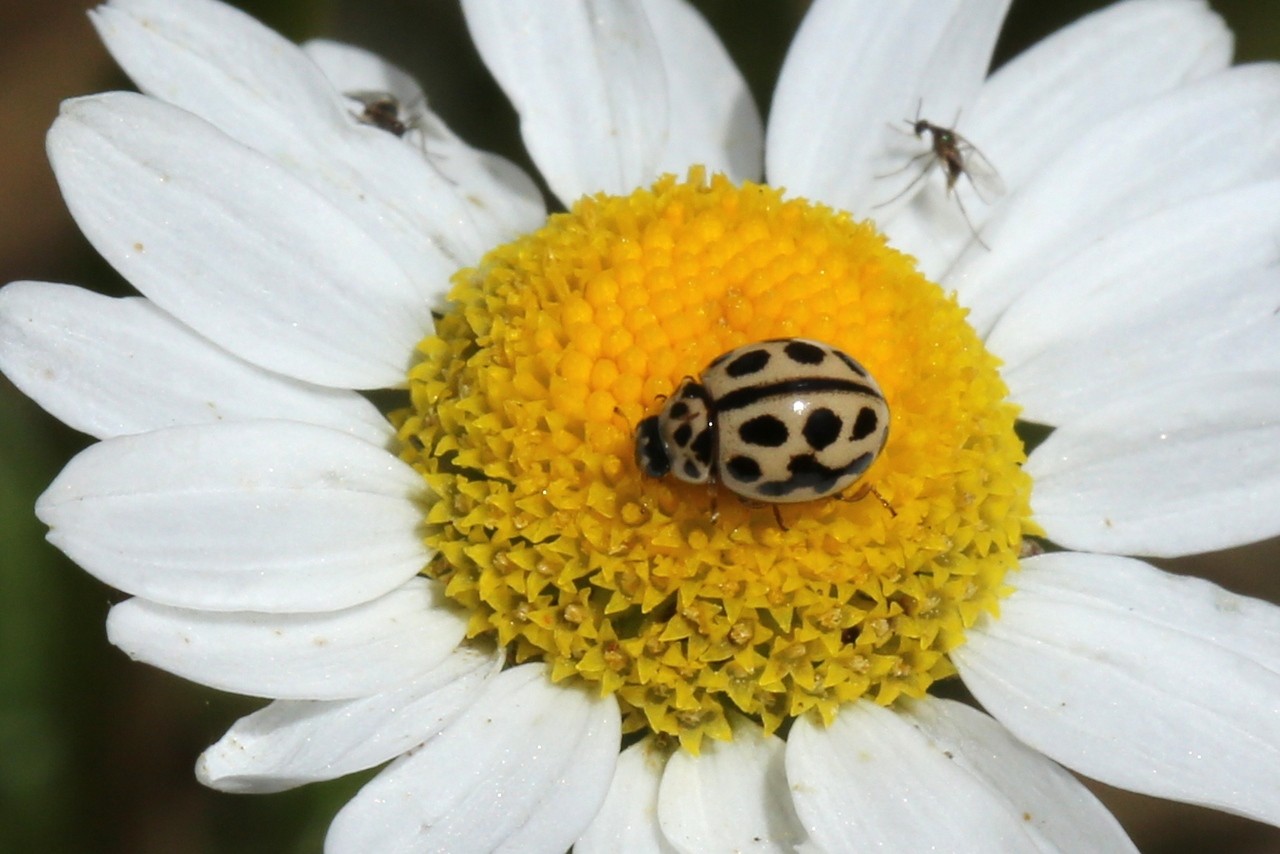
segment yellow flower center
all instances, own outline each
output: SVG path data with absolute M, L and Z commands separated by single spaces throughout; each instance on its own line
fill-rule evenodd
M 685 182 L 669 176 L 626 197 L 592 196 L 454 276 L 453 308 L 420 347 L 423 359 L 410 373 L 411 409 L 397 416 L 405 457 L 422 473 L 432 493 L 426 538 L 437 555 L 426 571 L 471 612 L 469 631 L 511 647 L 514 660 L 545 659 L 555 680 L 581 679 L 618 698 L 627 730 L 670 734 L 696 752 L 703 737 L 729 738 L 726 712 L 735 706 L 772 730 L 812 708 L 829 722 L 840 704 L 866 697 L 883 704 L 924 694 L 932 682 L 955 672 L 947 657 L 982 611 L 994 614 L 1030 522 L 1030 480 L 1021 470 L 1024 452 L 997 365 L 953 298 L 928 281 L 869 224 L 766 186 L 733 183 L 695 168 Z M 723 489 L 646 477 L 635 465 L 632 429 L 687 376 L 697 376 L 715 356 L 748 342 L 796 336 L 828 342 L 859 360 L 879 383 L 892 414 L 888 443 L 870 471 L 843 496 L 773 508 L 743 501 Z

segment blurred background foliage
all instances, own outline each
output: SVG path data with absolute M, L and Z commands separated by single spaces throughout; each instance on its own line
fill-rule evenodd
M 89 441 L 50 418 L 0 377 L 0 852 L 318 852 L 329 819 L 370 774 L 271 796 L 232 796 L 204 789 L 193 778 L 194 759 L 235 720 L 260 702 L 222 695 L 130 661 L 104 640 L 104 615 L 122 597 L 71 564 L 45 542 L 32 503 L 64 463 Z M 0 1 L 0 282 L 28 279 L 77 283 L 118 295 L 130 290 L 82 240 L 61 201 L 43 153 L 43 138 L 62 98 L 127 86 L 85 19 L 90 0 Z M 423 84 L 433 107 L 471 143 L 528 163 L 520 148 L 516 119 L 469 44 L 460 13 L 452 0 L 241 0 L 237 4 L 295 40 L 323 36 L 370 47 L 413 72 Z M 1096 787 L 1144 852 L 1280 852 L 1280 830 L 1214 812 Z M 763 111 L 790 39 L 807 3 L 796 0 L 702 0 L 698 3 L 746 74 Z M 1168 563 L 1172 570 L 1202 575 L 1238 592 L 1280 602 L 1279 547 L 1271 543 Z M 1212 0 L 1236 32 L 1238 61 L 1280 60 L 1280 4 L 1250 0 Z M 998 62 L 1102 3 L 1097 0 L 1016 0 L 998 51 Z

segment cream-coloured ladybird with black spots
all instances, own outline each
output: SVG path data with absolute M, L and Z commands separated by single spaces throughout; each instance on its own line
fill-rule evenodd
M 669 475 L 689 483 L 720 483 L 743 498 L 770 503 L 788 503 L 822 499 L 842 492 L 864 474 L 881 452 L 888 437 L 890 410 L 878 385 L 863 366 L 847 354 L 825 343 L 788 337 L 738 347 L 714 359 L 697 378 L 686 378 L 665 402 L 659 414 L 645 418 L 635 428 L 635 454 L 638 467 L 651 478 Z

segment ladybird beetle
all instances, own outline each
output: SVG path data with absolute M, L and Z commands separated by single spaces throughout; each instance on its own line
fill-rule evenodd
M 798 338 L 786 338 L 744 345 L 714 359 L 697 378 L 685 378 L 658 414 L 643 419 L 635 429 L 635 459 L 643 474 L 653 477 L 671 476 L 689 483 L 720 483 L 743 498 L 770 503 L 788 503 L 820 499 L 844 491 L 870 467 L 885 445 L 889 428 L 889 409 L 880 388 L 864 367 L 850 356 L 826 343 Z

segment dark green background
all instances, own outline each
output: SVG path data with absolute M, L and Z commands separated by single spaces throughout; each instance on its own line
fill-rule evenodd
M 191 768 L 200 751 L 258 703 L 219 694 L 127 660 L 105 641 L 103 622 L 109 606 L 123 597 L 72 565 L 43 541 L 43 529 L 32 516 L 32 503 L 65 461 L 88 441 L 47 416 L 0 377 L 0 852 L 307 852 L 319 850 L 329 819 L 369 774 L 272 796 L 231 796 L 207 790 L 196 782 Z M 86 246 L 63 208 L 43 155 L 43 136 L 63 97 L 127 86 L 97 41 L 83 12 L 92 4 L 78 0 L 33 3 L 0 0 L 0 282 L 23 279 L 75 282 L 116 294 L 128 289 Z M 526 163 L 517 139 L 515 117 L 475 57 L 454 3 L 442 0 L 304 1 L 244 2 L 238 4 L 295 39 L 322 35 L 370 47 L 417 73 L 432 105 L 465 139 Z M 1213 812 L 1096 787 L 1144 852 L 1241 851 L 1280 851 L 1280 831 Z M 756 0 L 705 0 L 699 4 L 721 34 L 766 111 L 773 81 L 805 3 Z M 1170 564 L 1174 570 L 1201 574 L 1239 592 L 1280 601 L 1276 542 Z M 1213 4 L 1237 30 L 1239 61 L 1280 58 L 1280 3 L 1222 0 Z M 1002 59 L 1101 3 L 1087 0 L 1016 1 L 998 55 Z

